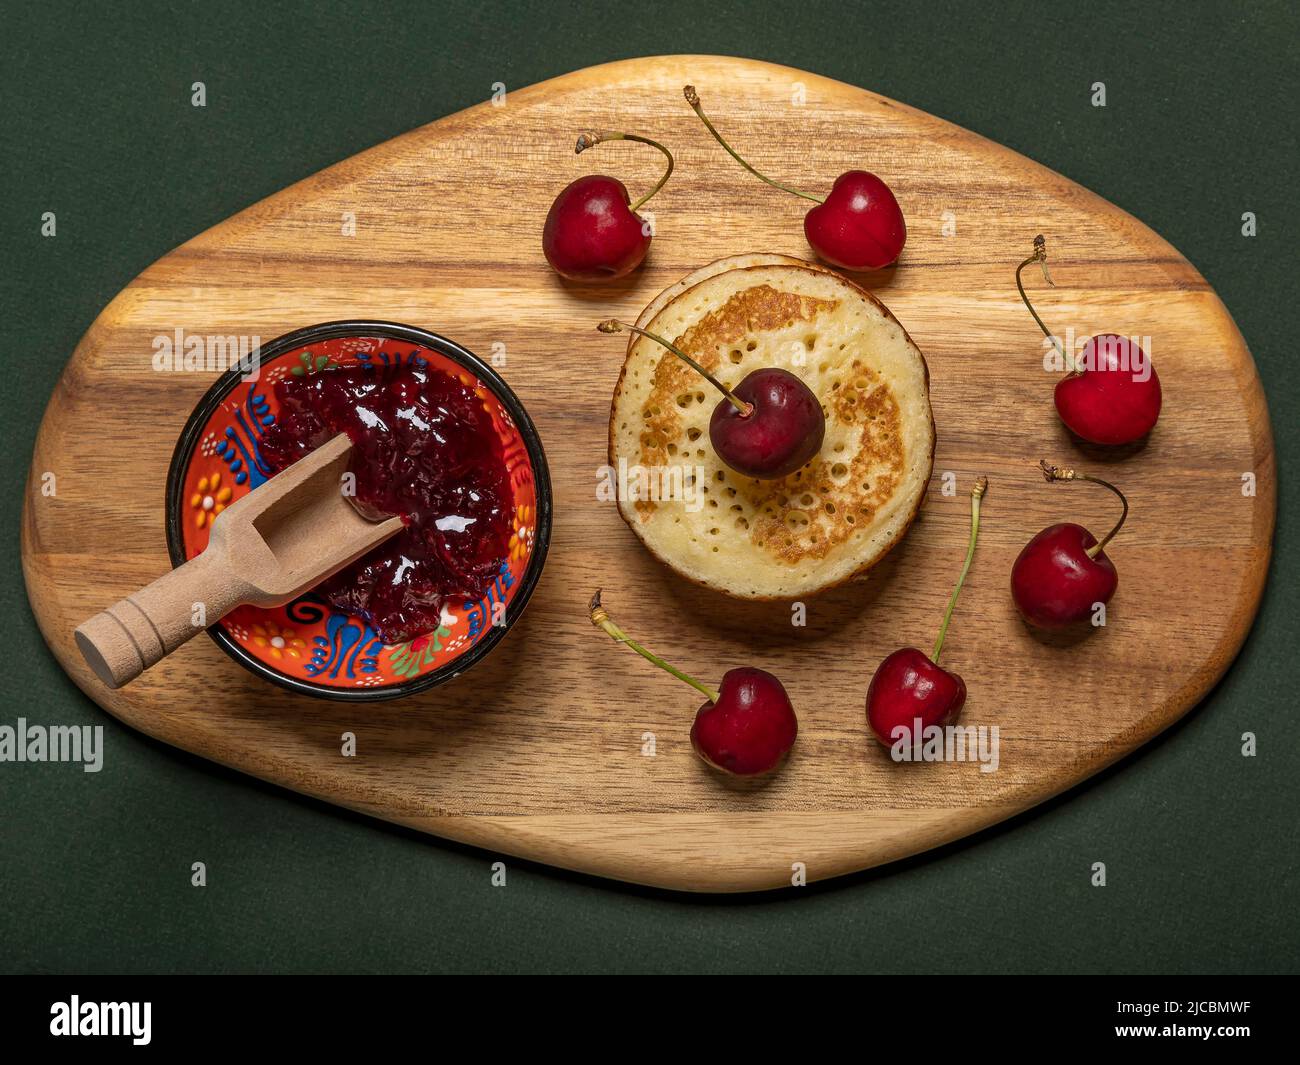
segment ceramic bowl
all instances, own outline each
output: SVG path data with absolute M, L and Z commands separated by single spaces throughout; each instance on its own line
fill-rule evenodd
M 264 483 L 271 474 L 258 452 L 259 440 L 278 415 L 274 384 L 286 375 L 314 374 L 336 365 L 388 365 L 416 360 L 458 376 L 481 396 L 503 445 L 514 496 L 513 529 L 508 555 L 493 586 L 483 599 L 450 603 L 437 630 L 397 645 L 384 644 L 370 626 L 309 593 L 280 608 L 239 607 L 207 630 L 216 643 L 251 672 L 296 692 L 338 700 L 377 700 L 411 695 L 460 675 L 487 655 L 520 616 L 543 570 L 551 528 L 552 498 L 546 459 L 538 433 L 520 401 L 492 367 L 452 341 L 422 329 L 378 321 L 342 321 L 307 327 L 260 346 L 260 370 L 252 381 L 237 366 L 221 376 L 201 400 L 181 433 L 170 467 L 166 499 L 168 547 L 173 565 L 180 565 L 205 549 L 214 512 Z

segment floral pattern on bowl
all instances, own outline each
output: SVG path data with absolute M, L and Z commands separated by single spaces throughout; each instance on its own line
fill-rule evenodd
M 549 540 L 551 505 L 549 478 L 540 438 L 518 399 L 492 369 L 464 349 L 435 334 L 388 322 L 340 322 L 302 329 L 263 346 L 256 379 L 245 379 L 239 368 L 228 371 L 204 396 L 181 435 L 167 480 L 168 542 L 174 566 L 204 551 L 213 522 L 220 511 L 271 477 L 257 445 L 278 414 L 273 384 L 285 376 L 318 373 L 332 366 L 426 364 L 458 377 L 480 397 L 501 440 L 514 498 L 513 526 L 508 551 L 494 584 L 481 599 L 449 603 L 436 630 L 403 643 L 387 646 L 364 620 L 346 615 L 311 592 L 280 608 L 239 607 L 208 630 L 218 645 L 254 672 L 298 692 L 338 699 L 382 699 L 412 694 L 458 675 L 489 651 L 522 611 L 542 569 Z

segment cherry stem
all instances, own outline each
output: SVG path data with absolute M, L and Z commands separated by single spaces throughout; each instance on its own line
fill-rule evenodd
M 618 333 L 625 329 L 650 339 L 663 346 L 703 376 L 729 400 L 743 418 L 753 413 L 753 405 L 740 399 L 714 376 L 702 367 L 698 362 L 665 339 L 639 327 L 622 322 L 616 319 L 609 319 L 597 324 L 597 330 L 603 333 L 612 334 Z
M 1047 481 L 1068 481 L 1075 480 L 1092 482 L 1108 489 L 1120 499 L 1123 509 L 1119 520 L 1107 535 L 1085 552 L 1090 559 L 1095 559 L 1120 530 L 1124 524 L 1129 512 L 1129 505 L 1125 496 L 1116 486 L 1105 480 L 1079 472 L 1073 469 L 1054 466 L 1040 460 L 1040 466 Z
M 703 112 L 698 94 L 693 85 L 686 85 L 683 91 L 686 100 L 718 143 L 738 162 L 747 170 L 763 181 L 777 188 L 797 196 L 819 203 L 825 202 L 820 198 L 780 183 L 766 176 L 757 170 L 736 152 L 721 135 Z
M 615 640 L 626 645 L 649 661 L 698 690 L 712 703 L 717 703 L 720 698 L 718 694 L 688 675 L 680 671 L 629 637 L 611 619 L 601 604 L 601 590 L 598 589 L 591 599 L 590 606 L 590 618 L 593 624 L 604 631 Z
M 629 210 L 634 213 L 655 195 L 665 184 L 674 170 L 674 159 L 671 153 L 665 146 L 654 140 L 638 135 L 606 130 L 593 130 L 583 132 L 577 139 L 575 154 L 579 154 L 597 144 L 608 141 L 621 140 L 631 141 L 652 146 L 664 154 L 667 160 L 667 169 L 656 185 L 636 202 L 629 205 Z
M 1069 373 L 1075 373 L 1073 361 L 1065 351 L 1057 337 L 1047 327 L 1033 306 L 1025 290 L 1021 275 L 1026 266 L 1036 262 L 1040 264 L 1043 276 L 1049 285 L 1055 287 L 1048 269 L 1044 235 L 1040 234 L 1034 238 L 1033 244 L 1034 252 L 1016 268 L 1016 283 L 1021 299 L 1046 337 L 1051 341 L 1061 356 Z
M 976 480 L 971 492 L 971 530 L 968 548 L 960 575 L 951 596 L 940 628 L 931 660 L 937 665 L 952 615 L 960 593 L 972 563 L 978 536 L 981 500 L 987 489 L 988 481 L 986 477 L 982 476 Z

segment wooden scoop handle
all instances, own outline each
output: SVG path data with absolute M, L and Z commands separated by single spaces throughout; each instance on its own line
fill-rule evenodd
M 102 681 L 114 690 L 129 682 L 243 602 L 252 591 L 246 583 L 234 577 L 213 552 L 208 550 L 85 622 L 75 630 L 75 640 L 88 665 Z

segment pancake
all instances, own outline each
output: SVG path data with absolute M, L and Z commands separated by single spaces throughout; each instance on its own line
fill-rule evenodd
M 812 266 L 793 256 L 771 253 L 745 253 L 721 258 L 697 269 L 666 288 L 647 305 L 634 324 L 641 328 L 647 328 L 648 322 L 658 314 L 671 300 L 696 284 L 729 270 L 757 266 L 779 265 Z M 629 349 L 636 339 L 637 334 L 630 334 Z
M 820 453 L 800 470 L 779 481 L 762 481 L 737 475 L 714 455 L 707 428 L 719 395 L 706 380 L 654 341 L 637 335 L 630 344 L 611 407 L 609 462 L 633 491 L 618 494 L 620 513 L 651 553 L 686 578 L 740 599 L 794 599 L 864 574 L 901 538 L 921 507 L 933 464 L 934 435 L 925 358 L 887 308 L 869 293 L 836 273 L 798 261 L 725 268 L 674 290 L 643 326 L 676 344 L 731 388 L 754 370 L 775 365 L 799 376 L 822 401 L 827 429 Z

